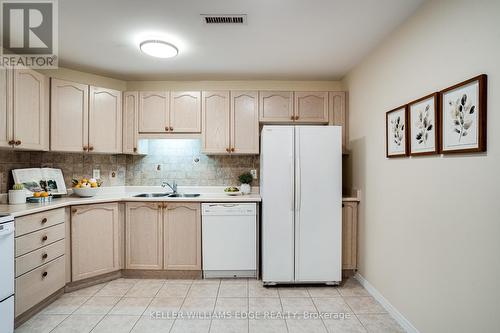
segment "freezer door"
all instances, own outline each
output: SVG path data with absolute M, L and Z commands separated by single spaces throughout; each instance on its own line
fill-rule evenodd
M 296 202 L 295 223 L 296 234 L 295 239 L 295 280 L 301 282 L 336 282 L 341 280 L 341 206 L 342 176 L 341 128 L 337 126 L 297 126 L 295 130 L 295 191 Z
M 294 176 L 293 149 L 294 129 L 290 126 L 264 126 L 261 136 L 261 189 L 262 203 L 262 269 L 264 282 L 290 282 L 294 280 Z

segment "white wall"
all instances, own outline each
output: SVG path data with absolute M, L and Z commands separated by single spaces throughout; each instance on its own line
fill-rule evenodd
M 344 82 L 350 94 L 350 134 L 352 155 L 349 164 L 352 169 L 351 181 L 353 186 L 362 190 L 360 237 L 360 273 L 379 291 L 421 332 L 500 332 L 500 19 L 500 1 L 450 1 L 428 1 L 418 11 L 360 64 L 349 73 Z M 488 74 L 488 152 L 483 154 L 392 159 L 385 159 L 385 112 L 413 100 L 482 73 Z

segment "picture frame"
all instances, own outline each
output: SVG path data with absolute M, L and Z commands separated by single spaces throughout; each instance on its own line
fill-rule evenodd
M 400 157 L 404 157 L 408 156 L 408 125 L 407 127 L 408 119 L 408 109 L 407 104 L 386 112 L 386 158 Z
M 440 152 L 444 154 L 484 152 L 487 148 L 487 74 L 482 74 L 457 84 L 445 89 L 440 92 Z
M 417 156 L 438 154 L 440 149 L 439 144 L 439 93 L 435 92 L 408 103 L 408 127 L 409 133 L 408 137 L 409 151 L 410 156 Z

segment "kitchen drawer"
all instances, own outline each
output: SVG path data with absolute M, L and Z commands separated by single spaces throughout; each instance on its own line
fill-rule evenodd
M 36 269 L 17 278 L 16 277 L 15 290 L 15 313 L 16 317 L 40 302 L 49 296 L 65 286 L 65 256 L 62 256 Z
M 55 259 L 65 254 L 65 243 L 64 239 L 63 239 L 56 242 L 29 253 L 26 254 L 15 259 L 16 277 L 24 274 L 29 271 Z
M 45 228 L 61 223 L 65 222 L 65 212 L 64 207 L 60 209 L 50 210 L 45 212 L 24 216 L 15 219 L 15 235 L 16 237 Z
M 47 228 L 16 238 L 15 241 L 15 256 L 17 257 L 55 242 L 64 238 L 65 236 L 65 225 L 66 224 L 63 223 Z

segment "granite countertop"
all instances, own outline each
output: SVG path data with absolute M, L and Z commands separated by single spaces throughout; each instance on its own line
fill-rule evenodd
M 93 204 L 112 202 L 193 202 L 261 202 L 261 198 L 258 187 L 252 187 L 252 193 L 245 195 L 230 196 L 223 192 L 225 187 L 183 187 L 179 186 L 178 193 L 200 193 L 200 197 L 191 197 L 187 198 L 183 197 L 158 197 L 154 198 L 134 197 L 135 195 L 143 193 L 162 193 L 166 191 L 158 186 L 117 186 L 115 187 L 103 187 L 98 195 L 90 198 L 83 198 L 73 195 L 64 196 L 60 198 L 54 198 L 51 202 L 43 203 L 30 203 L 13 205 L 5 204 L 0 204 L 0 212 L 10 214 L 15 217 L 20 216 L 27 215 L 53 209 L 76 205 Z M 343 197 L 343 202 L 352 201 L 359 201 L 358 196 Z

